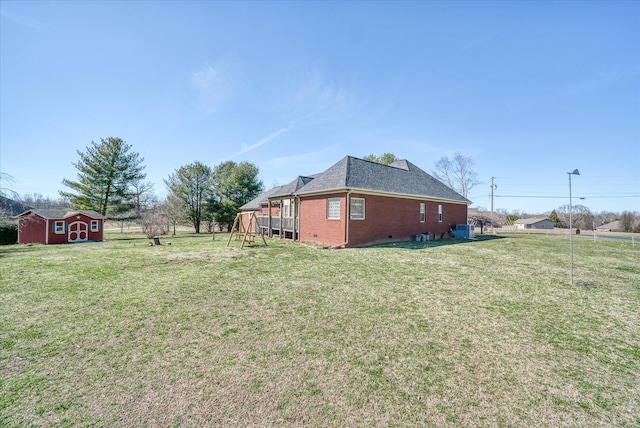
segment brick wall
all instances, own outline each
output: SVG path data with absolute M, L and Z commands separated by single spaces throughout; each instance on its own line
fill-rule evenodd
M 443 203 L 435 201 L 394 198 L 375 195 L 365 195 L 352 193 L 350 197 L 360 197 L 365 199 L 365 220 L 351 220 L 349 224 L 349 246 L 354 246 L 380 242 L 407 240 L 414 239 L 416 234 L 429 233 L 432 237 L 446 235 L 453 224 L 466 223 L 467 219 L 467 206 L 463 204 Z M 300 236 L 302 241 L 310 241 L 337 246 L 345 241 L 346 193 L 339 194 L 308 197 L 302 198 L 300 217 Z M 327 199 L 331 197 L 340 197 L 341 202 L 340 211 L 340 220 L 327 220 Z M 426 203 L 426 222 L 420 222 L 420 202 Z M 439 221 L 438 205 L 442 205 L 443 219 Z
M 416 234 L 429 233 L 433 238 L 435 234 L 439 237 L 447 233 L 452 225 L 459 223 L 467 223 L 467 206 L 462 204 L 443 203 L 434 201 L 399 198 L 393 198 L 371 195 L 362 195 L 352 194 L 352 197 L 363 197 L 365 201 L 365 220 L 351 220 L 349 230 L 349 244 L 353 246 L 377 242 L 407 240 L 414 239 Z M 420 203 L 426 203 L 426 218 L 424 222 L 420 222 Z M 442 205 L 443 219 L 439 221 L 438 205 Z
M 305 197 L 301 198 L 299 222 L 301 241 L 315 242 L 330 245 L 337 245 L 342 244 L 345 240 L 346 193 L 339 193 L 339 194 Z M 327 219 L 327 199 L 335 197 L 340 198 L 340 220 Z

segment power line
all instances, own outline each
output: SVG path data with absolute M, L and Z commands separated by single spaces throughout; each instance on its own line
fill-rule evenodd
M 494 195 L 494 197 L 511 198 L 533 198 L 556 199 L 563 199 L 568 196 L 562 196 L 540 195 Z M 635 195 L 604 195 L 600 196 L 592 195 L 587 195 L 576 198 L 580 199 L 589 199 L 612 198 L 640 198 L 640 194 Z

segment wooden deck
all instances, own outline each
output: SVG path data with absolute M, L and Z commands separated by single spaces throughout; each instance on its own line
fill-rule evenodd
M 284 237 L 290 237 L 293 239 L 294 231 L 296 236 L 299 232 L 299 227 L 297 219 L 289 218 L 271 217 L 271 226 L 269 229 L 269 218 L 266 216 L 258 216 L 258 226 L 262 231 L 262 232 L 268 236 L 278 235 Z

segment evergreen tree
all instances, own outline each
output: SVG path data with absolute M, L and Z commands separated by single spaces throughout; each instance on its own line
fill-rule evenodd
M 552 222 L 554 223 L 554 227 L 562 227 L 562 224 L 555 209 L 550 212 L 548 219 Z
M 97 143 L 92 141 L 85 152 L 79 151 L 80 160 L 73 164 L 79 171 L 77 181 L 64 179 L 63 184 L 73 190 L 68 192 L 60 191 L 60 195 L 69 200 L 73 208 L 93 210 L 107 217 L 116 216 L 132 209 L 135 205 L 135 191 L 132 187 L 132 183 L 142 180 L 146 177 L 142 163 L 144 159 L 135 152 L 131 152 L 131 146 L 119 138 L 110 137 Z

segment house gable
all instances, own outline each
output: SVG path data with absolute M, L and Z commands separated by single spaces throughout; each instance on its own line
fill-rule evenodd
M 406 160 L 397 161 L 390 165 L 381 164 L 349 156 L 346 156 L 299 190 L 296 194 L 301 195 L 348 189 L 355 191 L 366 191 L 405 197 L 427 198 L 464 204 L 467 205 L 471 202 L 413 164 Z

